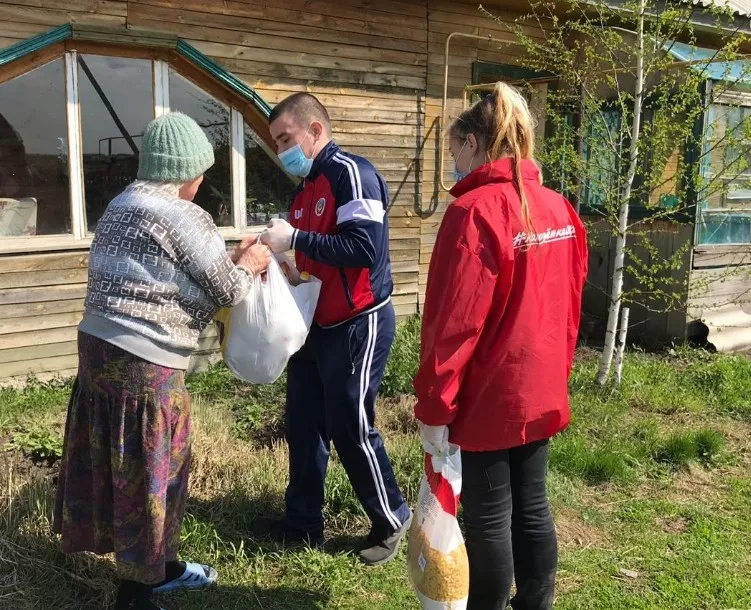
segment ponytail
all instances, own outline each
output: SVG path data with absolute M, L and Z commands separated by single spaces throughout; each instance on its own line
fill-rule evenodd
M 451 128 L 450 135 L 464 141 L 470 133 L 474 134 L 486 150 L 486 163 L 507 156 L 513 158 L 514 180 L 520 197 L 522 218 L 527 229 L 531 232 L 532 226 L 528 202 L 523 185 L 521 166 L 522 160 L 534 160 L 534 122 L 526 101 L 517 89 L 502 82 L 497 82 L 492 93 L 461 114 Z

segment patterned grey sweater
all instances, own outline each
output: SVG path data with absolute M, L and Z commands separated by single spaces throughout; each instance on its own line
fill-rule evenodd
M 252 276 L 244 269 L 235 266 L 227 253 L 224 241 L 209 214 L 195 204 L 179 199 L 172 185 L 136 181 L 111 202 L 97 226 L 89 260 L 88 285 L 85 313 L 78 330 L 98 337 L 146 360 L 169 368 L 187 369 L 190 354 L 198 347 L 199 333 L 205 328 L 220 307 L 236 305 L 249 291 Z

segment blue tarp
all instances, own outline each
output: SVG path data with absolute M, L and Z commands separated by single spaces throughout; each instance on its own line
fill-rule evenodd
M 751 62 L 747 60 L 723 61 L 714 61 L 708 63 L 718 55 L 716 50 L 698 47 L 678 42 L 672 42 L 664 47 L 677 61 L 707 61 L 690 67 L 705 72 L 707 77 L 713 80 L 722 81 L 738 82 L 751 84 Z

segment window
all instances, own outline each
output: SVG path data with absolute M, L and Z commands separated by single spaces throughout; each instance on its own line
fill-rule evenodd
M 296 180 L 283 171 L 267 140 L 257 134 L 271 109 L 251 88 L 179 39 L 174 49 L 156 48 L 115 57 L 105 43 L 87 42 L 87 53 L 76 52 L 77 43 L 61 43 L 61 36 L 72 36 L 73 26 L 66 26 L 1 52 L 12 59 L 0 64 L 0 252 L 86 247 L 108 203 L 136 178 L 144 128 L 155 116 L 177 109 L 197 120 L 214 147 L 215 163 L 206 173 L 194 202 L 209 212 L 226 238 L 242 237 L 250 226 L 266 224 L 270 218 L 286 216 Z M 18 75 L 18 50 L 25 54 L 59 42 L 60 56 Z
M 526 81 L 542 79 L 555 79 L 557 76 L 549 72 L 531 70 L 522 66 L 481 61 L 477 61 L 473 63 L 473 84 L 491 84 L 499 81 Z
M 81 109 L 83 164 L 87 230 L 92 233 L 109 202 L 136 178 L 141 140 L 145 125 L 154 118 L 154 109 L 152 85 L 152 62 L 147 60 L 112 57 L 80 55 L 78 61 L 79 104 Z M 127 83 L 128 95 L 122 95 L 122 83 Z
M 748 183 L 751 179 L 751 146 L 749 139 L 751 129 L 751 107 L 729 107 L 720 117 L 720 121 L 726 124 L 724 135 L 726 139 L 724 145 L 717 146 L 723 156 L 721 169 L 725 189 L 723 202 L 725 207 L 748 207 L 751 202 L 751 187 Z
M 214 149 L 215 164 L 207 171 L 194 201 L 209 213 L 218 227 L 234 226 L 235 220 L 233 216 L 232 195 L 230 131 L 230 110 L 223 104 L 170 68 L 169 82 L 170 109 L 183 112 L 195 120 L 202 127 Z
M 246 212 L 248 225 L 267 224 L 271 218 L 287 218 L 294 191 L 294 185 L 285 174 L 274 162 L 258 143 L 259 138 L 248 125 L 244 124 L 245 161 L 246 165 Z
M 748 140 L 751 135 L 751 107 L 718 103 L 710 105 L 707 120 L 709 127 L 705 141 L 704 150 L 703 184 L 700 196 L 701 203 L 698 215 L 697 239 L 700 244 L 751 244 L 751 145 Z
M 68 153 L 64 61 L 60 58 L 0 85 L 0 237 L 65 234 L 71 232 L 71 215 L 67 157 Z
M 605 110 L 590 119 L 587 131 L 587 137 L 583 138 L 582 147 L 582 154 L 585 165 L 582 203 L 585 207 L 598 208 L 607 205 L 611 207 L 618 204 L 618 167 L 620 160 L 620 144 L 621 122 L 620 112 L 615 110 Z

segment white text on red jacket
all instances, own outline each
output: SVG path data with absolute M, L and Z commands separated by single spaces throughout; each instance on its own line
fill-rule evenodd
M 549 228 L 545 231 L 540 233 L 534 233 L 520 232 L 515 235 L 513 240 L 514 248 L 528 247 L 533 246 L 539 246 L 558 241 L 573 239 L 576 234 L 576 229 L 572 224 L 566 227 L 557 229 Z

